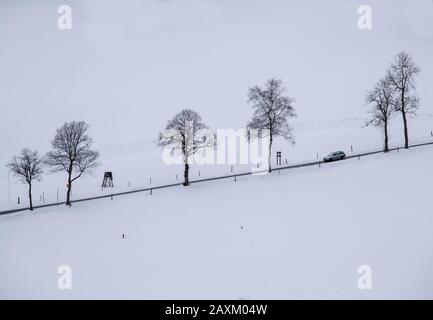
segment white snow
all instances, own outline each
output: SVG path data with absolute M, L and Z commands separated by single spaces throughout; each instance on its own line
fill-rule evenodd
M 364 95 L 384 73 L 398 51 L 405 50 L 411 53 L 422 69 L 417 82 L 421 105 L 419 114 L 428 117 L 421 126 L 410 119 L 409 127 L 411 142 L 429 135 L 432 129 L 433 93 L 430 86 L 433 81 L 433 21 L 431 17 L 433 2 L 429 0 L 418 0 L 416 5 L 406 0 L 377 0 L 370 3 L 373 13 L 373 29 L 361 31 L 357 26 L 359 3 L 339 0 L 333 2 L 264 0 L 254 1 L 189 0 L 179 1 L 146 1 L 128 0 L 121 4 L 115 0 L 73 1 L 73 30 L 61 31 L 57 27 L 59 1 L 51 0 L 37 2 L 23 1 L 0 1 L 0 147 L 0 210 L 15 208 L 19 196 L 23 206 L 27 206 L 26 188 L 11 178 L 11 205 L 9 201 L 7 162 L 24 147 L 36 149 L 42 154 L 48 152 L 56 129 L 66 121 L 83 120 L 91 125 L 90 133 L 95 140 L 95 148 L 101 152 L 102 167 L 93 175 L 77 182 L 73 189 L 73 198 L 100 194 L 103 171 L 113 171 L 117 191 L 127 190 L 129 185 L 145 188 L 151 176 L 155 185 L 174 182 L 176 173 L 181 174 L 181 168 L 168 168 L 161 164 L 161 155 L 155 144 L 158 133 L 172 116 L 184 108 L 194 108 L 212 129 L 229 128 L 244 128 L 253 111 L 246 101 L 249 86 L 262 85 L 271 77 L 282 78 L 288 95 L 296 99 L 295 107 L 299 117 L 293 125 L 298 144 L 293 148 L 283 145 L 283 157 L 292 162 L 314 159 L 336 149 L 350 150 L 350 144 L 358 151 L 381 146 L 380 134 L 375 129 L 361 129 L 365 115 Z M 34 186 L 35 204 L 40 204 L 43 193 L 47 202 L 56 201 L 58 188 L 61 202 L 65 199 L 66 179 L 64 174 L 45 174 L 41 183 Z M 229 165 L 201 169 L 202 176 L 229 173 Z M 402 133 L 398 128 L 391 138 L 393 143 L 402 143 Z M 392 124 L 398 127 L 401 121 L 398 116 Z M 197 176 L 197 170 L 192 167 L 192 174 Z M 342 127 L 339 119 L 347 119 Z
M 143 188 L 150 187 L 150 177 L 153 186 L 176 183 L 181 181 L 183 173 L 183 165 L 166 165 L 162 159 L 162 149 L 158 148 L 155 141 L 143 141 L 139 143 L 126 143 L 122 145 L 109 145 L 98 149 L 101 154 L 102 165 L 90 175 L 86 175 L 74 182 L 72 190 L 72 199 L 82 198 L 132 190 L 136 188 Z M 382 149 L 383 141 L 380 131 L 376 128 L 364 127 L 364 119 L 353 118 L 330 121 L 303 122 L 299 121 L 294 124 L 294 131 L 297 143 L 293 146 L 283 139 L 277 138 L 274 147 L 272 165 L 276 163 L 275 154 L 276 150 L 282 151 L 282 160 L 284 166 L 286 158 L 289 165 L 308 161 L 317 161 L 317 153 L 320 159 L 329 153 L 336 150 L 342 150 L 351 155 L 351 147 L 357 153 Z M 46 168 L 42 181 L 33 185 L 34 205 L 40 205 L 46 203 L 52 203 L 57 201 L 57 190 L 59 190 L 59 201 L 65 201 L 66 191 L 65 172 L 53 174 Z M 0 181 L 0 210 L 28 207 L 27 186 L 10 175 L 11 191 L 11 206 L 8 202 L 9 198 L 8 190 L 7 169 L 3 168 L 3 177 Z M 414 144 L 433 140 L 431 133 L 433 129 L 433 115 L 422 113 L 415 118 L 409 118 L 410 143 Z M 191 179 L 196 179 L 231 174 L 231 164 L 205 164 L 203 165 L 191 165 Z M 390 127 L 390 146 L 403 146 L 403 131 L 400 119 L 397 114 Z M 115 187 L 102 190 L 101 185 L 104 171 L 112 171 L 114 176 L 114 183 Z M 251 171 L 252 164 L 246 165 L 234 164 L 234 173 Z M 21 202 L 17 205 L 18 196 Z
M 185 107 L 195 109 L 211 129 L 243 129 L 253 113 L 246 100 L 249 86 L 262 85 L 271 77 L 282 78 L 288 95 L 296 99 L 297 118 L 293 122 L 296 146 L 277 138 L 274 146 L 290 164 L 315 160 L 334 150 L 361 152 L 382 148 L 381 131 L 363 127 L 366 114 L 364 95 L 385 72 L 395 54 L 403 49 L 411 54 L 422 70 L 416 82 L 421 105 L 417 116 L 409 119 L 410 143 L 433 141 L 433 117 L 433 32 L 432 1 L 372 0 L 373 30 L 358 29 L 358 1 L 207 0 L 155 1 L 76 0 L 72 3 L 73 29 L 66 32 L 57 29 L 57 1 L 0 1 L 0 211 L 28 206 L 27 187 L 8 175 L 6 163 L 25 146 L 45 154 L 56 131 L 65 121 L 82 120 L 90 124 L 95 149 L 101 152 L 101 168 L 73 183 L 72 199 L 130 190 L 155 185 L 173 183 L 182 176 L 182 166 L 165 166 L 155 140 L 170 118 Z M 433 298 L 432 167 L 433 146 L 347 161 L 259 176 L 198 184 L 155 192 L 74 204 L 72 208 L 58 207 L 0 217 L 0 298 L 252 298 Z M 51 174 L 47 168 L 42 181 L 33 186 L 34 205 L 53 202 L 65 200 L 66 174 Z M 230 165 L 191 165 L 191 179 L 230 174 Z M 57 289 L 58 266 L 72 266 L 72 291 Z M 361 265 L 371 266 L 373 290 L 359 290 L 357 269 Z M 390 130 L 390 145 L 403 145 L 401 115 L 394 116 Z M 115 188 L 101 191 L 103 172 L 113 171 Z M 251 170 L 251 166 L 234 165 L 234 173 Z
M 433 219 L 431 192 L 433 147 L 422 147 L 414 149 L 333 163 L 324 166 L 277 172 L 271 175 L 248 177 L 235 182 L 227 180 L 157 191 L 153 195 L 141 194 L 77 204 L 70 208 L 52 208 L 0 217 L 0 298 L 173 298 L 182 299 L 231 298 L 235 299 L 332 298 L 433 298 L 433 234 L 431 230 Z M 70 265 L 72 269 L 72 290 L 58 290 L 57 285 L 59 265 Z M 358 278 L 357 269 L 362 264 L 372 268 L 372 290 L 360 290 L 357 285 Z

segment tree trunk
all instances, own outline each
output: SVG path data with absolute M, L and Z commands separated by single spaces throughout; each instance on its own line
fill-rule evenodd
M 409 148 L 409 144 L 408 131 L 406 114 L 405 105 L 405 99 L 404 101 L 405 95 L 405 91 L 403 88 L 402 92 L 401 99 L 402 106 L 401 104 L 401 110 L 404 126 L 404 131 L 405 145 L 405 149 L 407 149 Z
M 384 126 L 384 136 L 385 134 L 384 140 L 385 138 L 384 145 L 384 152 L 388 152 L 389 150 L 389 145 L 388 140 L 389 142 L 388 133 L 388 123 L 389 122 L 385 121 Z
M 66 203 L 67 206 L 71 206 L 71 198 L 70 200 L 72 183 L 71 178 L 71 171 L 68 176 L 67 192 Z
M 184 174 L 184 181 L 183 185 L 186 186 L 188 186 L 190 184 L 189 181 L 189 165 L 186 161 L 185 163 Z
M 272 172 L 271 161 L 272 146 L 273 140 L 272 134 L 270 134 L 269 148 L 268 157 L 268 172 L 270 173 Z
M 28 190 L 29 198 L 30 210 L 33 211 L 32 193 L 32 185 L 33 184 L 29 183 L 29 192 Z
M 402 110 L 402 114 L 404 126 L 404 130 L 405 144 L 405 149 L 408 149 L 409 147 L 408 129 L 407 122 L 407 120 L 406 113 L 403 108 Z

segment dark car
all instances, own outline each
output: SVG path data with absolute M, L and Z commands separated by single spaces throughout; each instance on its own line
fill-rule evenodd
M 329 156 L 324 157 L 324 162 L 329 162 L 333 161 L 342 160 L 346 157 L 345 153 L 342 151 L 336 151 L 338 152 L 333 152 L 328 155 Z

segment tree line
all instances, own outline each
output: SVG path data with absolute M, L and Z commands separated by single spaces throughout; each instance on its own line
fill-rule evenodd
M 98 166 L 99 153 L 91 149 L 93 143 L 93 139 L 85 133 L 89 130 L 89 125 L 82 121 L 74 121 L 63 124 L 63 126 L 57 129 L 55 136 L 51 143 L 53 149 L 42 158 L 37 152 L 27 148 L 23 149 L 19 155 L 13 157 L 10 163 L 7 165 L 11 172 L 16 176 L 24 183 L 28 184 L 29 208 L 33 211 L 32 190 L 33 183 L 41 180 L 43 170 L 43 166 L 49 166 L 52 172 L 64 172 L 67 176 L 67 184 L 66 205 L 71 206 L 71 192 L 73 182 L 80 178 L 84 173 L 90 171 Z
M 366 126 L 371 125 L 379 128 L 383 131 L 384 141 L 384 152 L 389 152 L 389 125 L 394 113 L 400 113 L 403 123 L 405 149 L 409 148 L 408 115 L 415 115 L 419 107 L 419 99 L 416 92 L 415 77 L 419 74 L 420 69 L 416 64 L 412 56 L 405 52 L 400 52 L 395 56 L 394 61 L 386 71 L 384 77 L 377 82 L 373 89 L 369 90 L 366 95 L 365 101 L 368 106 L 368 117 L 366 121 Z
M 66 172 L 67 181 L 66 205 L 71 207 L 71 196 L 72 184 L 84 174 L 93 170 L 98 166 L 99 153 L 91 149 L 94 140 L 87 134 L 89 125 L 82 121 L 71 121 L 58 128 L 51 144 L 53 149 L 43 157 L 39 156 L 38 152 L 25 148 L 7 164 L 11 172 L 24 183 L 28 184 L 28 191 L 30 207 L 33 211 L 32 190 L 33 183 L 41 180 L 44 165 L 49 167 L 52 172 Z M 412 57 L 406 52 L 400 52 L 395 57 L 394 61 L 386 71 L 385 76 L 366 94 L 365 101 L 368 107 L 366 125 L 371 125 L 380 128 L 384 135 L 384 151 L 389 152 L 389 138 L 388 127 L 394 113 L 401 113 L 404 127 L 405 148 L 409 148 L 408 115 L 414 115 L 419 106 L 419 99 L 416 93 L 415 76 L 420 72 L 420 68 L 416 65 Z M 269 138 L 268 153 L 268 172 L 272 171 L 271 161 L 272 147 L 275 137 L 282 137 L 291 143 L 295 143 L 293 131 L 288 120 L 295 117 L 294 99 L 286 95 L 286 89 L 281 80 L 273 78 L 267 81 L 264 87 L 255 86 L 248 89 L 248 102 L 253 110 L 252 118 L 246 125 L 248 139 L 255 138 Z M 181 152 L 184 165 L 184 187 L 189 185 L 190 158 L 201 149 L 216 147 L 216 139 L 212 136 L 203 136 L 198 133 L 202 130 L 209 129 L 197 112 L 190 109 L 184 109 L 173 117 L 159 135 L 157 146 L 168 147 Z
M 271 163 L 272 145 L 274 137 L 280 136 L 294 143 L 294 138 L 292 133 L 292 129 L 289 124 L 289 119 L 296 116 L 294 106 L 293 108 L 294 99 L 285 95 L 286 88 L 283 85 L 281 80 L 275 79 L 271 79 L 266 82 L 264 87 L 255 86 L 249 89 L 248 94 L 248 102 L 252 107 L 254 112 L 251 120 L 247 123 L 246 127 L 249 139 L 252 137 L 251 132 L 255 133 L 254 138 L 269 138 L 268 157 L 268 172 L 272 171 Z M 173 117 L 168 123 L 164 130 L 159 136 L 158 146 L 169 147 L 182 153 L 184 165 L 184 186 L 189 186 L 189 158 L 203 148 L 211 147 L 215 147 L 216 141 L 214 137 L 199 134 L 204 129 L 208 129 L 208 127 L 202 120 L 198 113 L 189 109 L 184 109 Z

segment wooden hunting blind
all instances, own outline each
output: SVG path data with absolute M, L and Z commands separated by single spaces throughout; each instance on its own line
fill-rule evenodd
M 277 165 L 281 165 L 281 151 L 278 151 L 276 152 L 277 156 Z
M 102 184 L 102 188 L 109 187 L 114 187 L 113 179 L 113 175 L 112 172 L 105 172 L 104 174 L 104 178 Z

